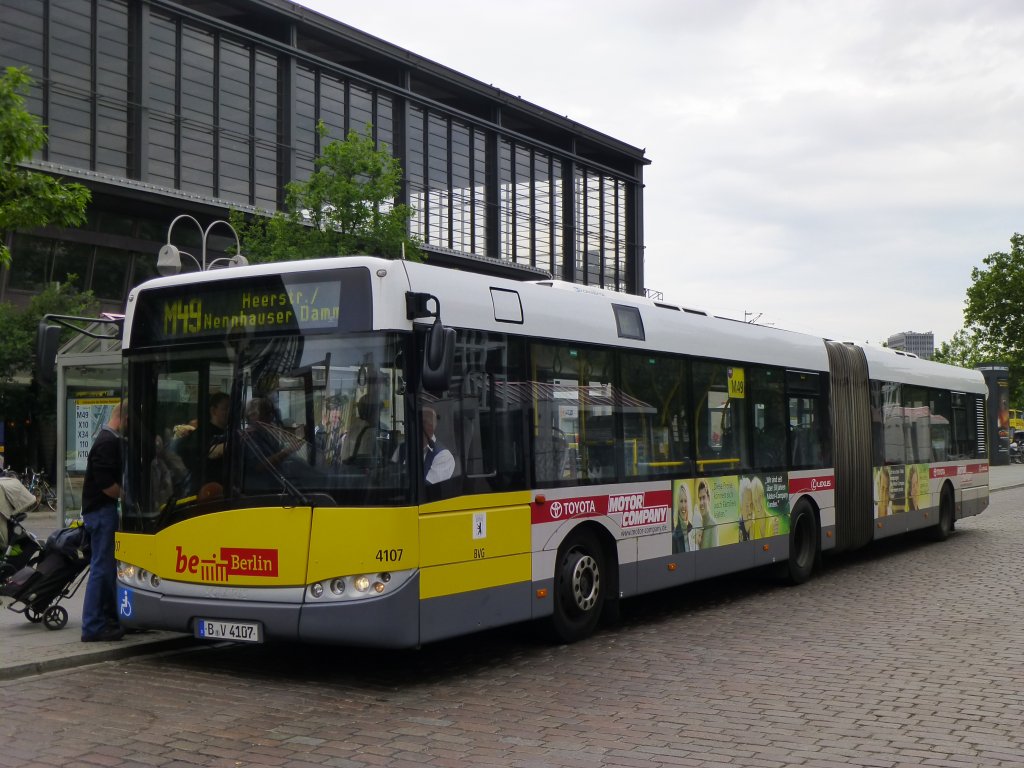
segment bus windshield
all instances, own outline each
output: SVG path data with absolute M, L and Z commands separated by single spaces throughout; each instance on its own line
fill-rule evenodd
M 412 492 L 405 465 L 395 459 L 406 437 L 405 350 L 410 334 L 368 333 L 338 337 L 287 336 L 230 340 L 182 351 L 171 349 L 133 354 L 128 361 L 129 399 L 132 403 L 126 467 L 125 530 L 155 531 L 184 518 L 225 509 L 262 505 L 393 505 L 409 503 Z

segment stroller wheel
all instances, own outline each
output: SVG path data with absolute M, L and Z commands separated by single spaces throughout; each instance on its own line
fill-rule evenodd
M 32 623 L 40 623 L 43 619 L 43 613 L 33 608 L 30 607 L 25 609 L 25 616 L 28 621 Z
M 46 610 L 43 618 L 45 627 L 50 630 L 58 630 L 63 628 L 68 623 L 68 613 L 64 607 L 59 606 L 53 606 Z

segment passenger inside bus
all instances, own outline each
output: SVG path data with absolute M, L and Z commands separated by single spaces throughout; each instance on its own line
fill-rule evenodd
M 342 462 L 348 464 L 366 464 L 375 462 L 379 457 L 379 445 L 382 436 L 386 434 L 386 429 L 382 427 L 380 420 L 381 404 L 369 394 L 364 394 L 359 400 L 356 407 L 356 417 L 352 422 L 343 439 L 340 454 Z
M 332 396 L 326 399 L 325 408 L 325 414 L 322 419 L 323 423 L 316 428 L 317 447 L 323 466 L 331 467 L 339 462 L 346 432 L 343 427 L 342 420 L 342 399 L 336 396 Z
M 205 428 L 206 448 L 200 447 L 200 441 L 203 437 L 200 426 L 189 430 L 174 446 L 176 452 L 187 472 L 185 493 L 193 493 L 203 484 L 212 482 L 223 483 L 224 469 L 225 431 L 229 420 L 230 410 L 230 396 L 223 392 L 216 392 L 209 396 L 208 407 L 208 421 Z
M 247 405 L 245 413 L 247 424 L 242 433 L 246 491 L 265 490 L 278 484 L 274 482 L 275 476 L 286 476 L 290 458 L 305 445 L 303 441 L 281 425 L 272 401 L 266 397 L 253 397 Z

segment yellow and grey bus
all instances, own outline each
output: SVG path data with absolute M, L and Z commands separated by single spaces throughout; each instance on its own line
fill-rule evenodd
M 741 570 L 774 565 L 794 584 L 809 579 L 822 553 L 860 547 L 880 538 L 917 530 L 943 540 L 961 517 L 980 513 L 989 503 L 984 384 L 981 374 L 892 352 L 718 318 L 685 307 L 558 281 L 520 282 L 402 261 L 351 257 L 224 269 L 152 280 L 130 293 L 122 333 L 129 411 L 122 523 L 117 539 L 119 606 L 125 625 L 188 632 L 202 638 L 256 642 L 288 640 L 403 648 L 518 621 L 546 619 L 562 642 L 585 638 L 624 598 Z

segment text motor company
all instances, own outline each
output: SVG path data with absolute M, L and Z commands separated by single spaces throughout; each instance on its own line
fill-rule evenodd
M 671 518 L 671 491 L 665 490 L 606 496 L 596 496 L 549 501 L 534 508 L 533 523 L 542 523 L 608 515 L 618 518 L 623 536 L 637 536 L 668 532 Z

